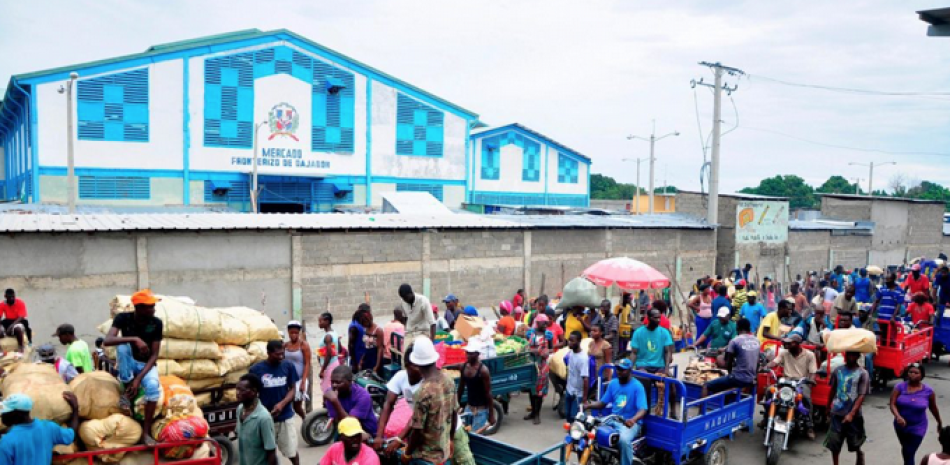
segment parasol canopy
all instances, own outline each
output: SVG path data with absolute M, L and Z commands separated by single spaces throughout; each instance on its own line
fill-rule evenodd
M 620 257 L 602 260 L 588 267 L 581 275 L 597 285 L 608 287 L 615 284 L 622 289 L 629 290 L 662 289 L 670 286 L 670 280 L 663 274 L 645 263 L 626 257 Z

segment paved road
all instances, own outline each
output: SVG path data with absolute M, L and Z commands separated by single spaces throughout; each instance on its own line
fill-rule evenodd
M 542 416 L 542 423 L 539 427 L 522 420 L 528 403 L 527 396 L 522 395 L 511 402 L 509 415 L 505 417 L 501 430 L 493 438 L 532 451 L 540 451 L 562 440 L 564 436 L 563 422 L 552 409 L 550 399 L 546 401 Z M 901 463 L 900 448 L 892 427 L 893 418 L 888 409 L 889 392 L 874 392 L 863 408 L 869 441 L 864 448 L 867 455 L 867 464 L 872 465 L 878 464 L 897 465 Z M 753 433 L 740 433 L 729 449 L 729 463 L 734 465 L 757 464 L 764 463 L 763 435 L 760 429 Z M 812 442 L 805 439 L 796 440 L 782 458 L 782 463 L 815 464 L 831 464 L 831 454 L 822 447 L 823 431 L 818 431 L 818 439 Z M 946 356 L 940 364 L 932 362 L 927 365 L 928 375 L 925 380 L 937 393 L 937 401 L 946 421 L 950 423 L 950 369 Z M 935 430 L 935 425 L 931 417 L 931 427 L 918 455 L 918 461 L 923 453 L 939 450 Z M 326 447 L 301 449 L 301 464 L 317 464 Z M 854 464 L 854 456 L 842 453 L 842 464 Z M 677 354 L 677 361 L 685 360 L 684 354 Z M 890 385 L 891 389 L 897 381 L 893 381 Z

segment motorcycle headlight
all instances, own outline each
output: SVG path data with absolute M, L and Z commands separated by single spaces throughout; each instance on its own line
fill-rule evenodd
M 791 402 L 794 400 L 795 394 L 792 389 L 786 387 L 780 390 L 779 395 L 780 400 L 784 402 Z
M 570 436 L 573 440 L 577 441 L 581 439 L 585 436 L 586 430 L 582 423 L 574 422 L 571 427 L 569 432 Z

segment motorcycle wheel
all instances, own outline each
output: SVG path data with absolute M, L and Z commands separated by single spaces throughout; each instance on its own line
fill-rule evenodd
M 304 440 L 309 446 L 321 446 L 329 443 L 333 440 L 334 432 L 333 423 L 326 410 L 320 409 L 312 412 L 306 416 L 303 423 L 301 432 Z
M 777 465 L 781 456 L 786 433 L 782 433 L 773 431 L 769 443 L 766 456 L 766 465 Z
M 500 402 L 493 402 L 493 407 L 495 411 L 496 420 L 495 424 L 485 430 L 483 434 L 486 436 L 494 435 L 501 427 L 502 421 L 504 417 L 504 409 Z
M 704 465 L 726 465 L 728 461 L 728 452 L 725 440 L 719 439 L 712 444 L 705 455 L 704 460 Z

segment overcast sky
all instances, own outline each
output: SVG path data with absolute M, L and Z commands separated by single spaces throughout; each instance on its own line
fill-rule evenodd
M 739 126 L 722 139 L 722 192 L 731 192 L 777 174 L 796 174 L 817 185 L 833 174 L 867 179 L 867 168 L 848 166 L 848 162 L 899 162 L 875 171 L 875 187 L 884 188 L 895 173 L 950 186 L 950 95 L 911 98 L 841 93 L 777 84 L 769 78 L 797 83 L 896 92 L 950 92 L 950 38 L 926 37 L 926 24 L 918 20 L 915 10 L 947 6 L 947 1 L 748 2 L 538 1 L 307 1 L 257 2 L 233 0 L 140 2 L 109 0 L 88 1 L 0 1 L 0 88 L 6 87 L 10 75 L 143 51 L 150 45 L 249 28 L 270 29 L 287 28 L 474 111 L 490 126 L 519 122 L 593 158 L 592 171 L 634 183 L 636 166 L 621 159 L 648 156 L 649 143 L 625 139 L 628 134 L 648 136 L 655 118 L 658 135 L 678 130 L 682 135 L 657 143 L 657 185 L 669 184 L 696 190 L 704 158 L 701 141 L 711 130 L 713 97 L 707 88 L 690 89 L 691 79 L 713 80 L 711 72 L 698 61 L 720 62 L 744 70 L 749 76 L 726 79 L 739 90 L 723 100 L 723 130 Z M 804 142 L 798 138 L 848 148 L 842 149 Z M 643 164 L 642 184 L 647 185 L 647 169 Z M 893 153 L 873 153 L 853 149 L 874 149 Z

